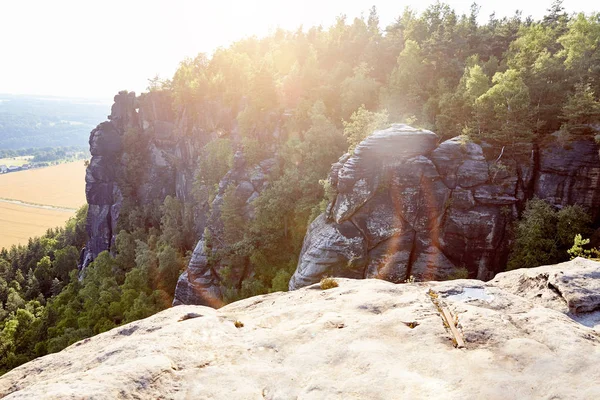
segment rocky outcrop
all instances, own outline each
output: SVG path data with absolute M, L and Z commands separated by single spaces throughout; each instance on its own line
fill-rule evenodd
M 197 304 L 206 305 L 217 309 L 223 305 L 220 283 L 216 274 L 209 264 L 208 257 L 205 240 L 201 239 L 197 244 L 193 252 L 189 263 L 186 269 L 180 276 L 177 283 L 175 294 L 174 305 L 189 304 Z
M 241 209 L 239 209 L 243 221 L 249 221 L 254 218 L 254 211 L 253 202 L 268 185 L 267 177 L 275 165 L 275 159 L 266 159 L 255 165 L 247 165 L 241 150 L 235 153 L 232 169 L 221 179 L 217 193 L 210 206 L 210 210 L 206 215 L 206 228 L 202 237 L 195 248 L 188 266 L 183 274 L 179 277 L 175 291 L 174 305 L 188 304 L 203 305 L 217 307 L 223 304 L 222 284 L 222 276 L 226 271 L 229 281 L 240 283 L 251 274 L 244 260 L 231 260 L 226 256 L 221 256 L 218 262 L 209 263 L 209 254 L 216 254 L 228 246 L 227 240 L 224 236 L 221 211 L 226 190 L 231 187 Z
M 194 176 L 197 170 L 197 159 L 202 147 L 216 135 L 198 130 L 189 120 L 194 118 L 184 110 L 179 117 L 174 114 L 171 96 L 168 92 L 159 91 L 146 93 L 136 97 L 135 93 L 123 91 L 116 96 L 107 122 L 100 123 L 90 134 L 90 150 L 92 157 L 86 175 L 86 195 L 89 206 L 87 220 L 88 243 L 82 253 L 80 268 L 85 268 L 100 252 L 113 249 L 115 237 L 118 232 L 119 215 L 125 201 L 131 206 L 160 203 L 168 196 L 176 197 L 184 202 L 192 202 Z M 207 204 L 193 204 L 197 209 L 196 232 L 203 232 Z
M 413 277 L 418 280 L 444 280 L 461 272 L 485 281 L 504 269 L 511 239 L 507 229 L 516 218 L 527 200 L 535 196 L 546 200 L 558 207 L 579 203 L 597 219 L 600 205 L 600 161 L 597 144 L 593 140 L 578 139 L 563 147 L 555 142 L 537 147 L 530 144 L 502 147 L 465 142 L 459 137 L 440 143 L 434 133 L 397 124 L 388 129 L 376 132 L 361 143 L 352 154 L 344 156 L 331 169 L 330 182 L 337 194 L 324 214 L 315 220 L 309 227 L 299 259 L 298 267 L 289 284 L 291 290 L 317 282 L 325 275 L 355 278 L 381 278 L 397 283 Z
M 412 276 L 419 280 L 444 279 L 466 270 L 469 276 L 488 280 L 504 268 L 511 239 L 507 229 L 530 198 L 537 195 L 558 207 L 581 203 L 596 220 L 600 214 L 600 161 L 594 140 L 577 139 L 562 147 L 557 141 L 542 145 L 521 144 L 507 148 L 464 142 L 459 137 L 440 143 L 434 133 L 396 124 L 391 129 L 375 132 L 331 167 L 330 180 L 336 195 L 324 214 L 313 222 L 307 233 L 297 269 L 288 286 L 293 289 L 316 282 L 325 275 L 359 278 L 380 278 L 400 283 Z M 86 194 L 89 206 L 87 220 L 88 242 L 79 259 L 82 270 L 103 250 L 114 250 L 114 241 L 119 229 L 119 216 L 123 208 L 162 203 L 167 196 L 176 197 L 190 207 L 194 216 L 195 228 L 190 243 L 200 239 L 189 265 L 178 281 L 174 304 L 220 305 L 224 275 L 239 288 L 253 273 L 247 260 L 229 258 L 221 220 L 221 208 L 226 190 L 233 188 L 244 222 L 254 217 L 253 202 L 267 185 L 269 175 L 275 166 L 274 157 L 251 166 L 238 150 L 232 168 L 221 180 L 214 200 L 210 188 L 194 189 L 199 158 L 205 145 L 220 136 L 216 131 L 206 130 L 231 119 L 232 112 L 214 105 L 202 110 L 184 108 L 175 111 L 170 92 L 156 91 L 136 97 L 134 93 L 122 92 L 117 95 L 107 121 L 100 124 L 90 135 L 91 160 L 86 175 Z M 235 144 L 237 129 L 229 125 L 228 130 Z
M 559 207 L 571 204 L 580 204 L 589 210 L 593 219 L 597 219 L 600 212 L 599 206 L 600 202 L 600 190 L 597 190 L 600 182 L 600 165 L 598 155 L 598 147 L 594 140 L 577 140 L 563 145 L 555 141 L 540 149 L 540 155 L 539 170 L 536 176 L 535 185 L 535 194 L 540 197 Z
M 175 197 L 190 207 L 194 215 L 195 235 L 190 241 L 198 240 L 186 271 L 180 276 L 175 295 L 175 304 L 199 304 L 217 306 L 221 303 L 221 279 L 227 264 L 228 281 L 240 282 L 252 274 L 243 262 L 222 259 L 220 263 L 209 263 L 209 255 L 217 253 L 229 245 L 223 236 L 223 225 L 220 218 L 221 208 L 226 190 L 232 187 L 244 221 L 248 221 L 255 216 L 252 203 L 267 186 L 268 177 L 276 163 L 275 158 L 268 158 L 257 163 L 248 163 L 240 150 L 236 152 L 231 169 L 221 179 L 216 194 L 212 195 L 213 188 L 194 186 L 199 168 L 199 160 L 206 144 L 221 136 L 216 132 L 205 130 L 209 126 L 222 126 L 233 119 L 232 111 L 213 104 L 202 110 L 184 108 L 176 111 L 169 91 L 155 91 L 137 96 L 132 91 L 118 93 L 107 121 L 100 124 L 90 135 L 90 150 L 92 157 L 86 176 L 86 195 L 89 206 L 87 218 L 88 242 L 80 257 L 80 269 L 84 270 L 103 250 L 114 251 L 115 238 L 119 230 L 119 216 L 123 207 L 161 204 L 167 196 Z M 233 143 L 238 142 L 236 126 L 226 126 Z
M 581 259 L 558 265 L 507 272 L 486 283 L 476 280 L 396 284 L 380 280 L 360 280 L 338 279 L 339 287 L 323 291 L 316 285 L 289 293 L 274 293 L 242 300 L 217 310 L 200 306 L 179 306 L 82 341 L 58 353 L 45 356 L 18 367 L 0 378 L 0 396 L 9 399 L 54 399 L 75 398 L 98 399 L 181 399 L 194 398 L 227 399 L 369 399 L 414 398 L 474 399 L 491 398 L 516 399 L 534 398 L 595 399 L 600 391 L 600 283 L 600 263 Z M 435 296 L 438 303 L 452 313 L 466 347 L 460 349 L 453 346 L 452 335 L 440 316 L 440 310 L 432 300 Z
M 114 243 L 116 234 L 115 230 L 123 198 L 119 183 L 119 177 L 122 173 L 121 163 L 122 149 L 122 139 L 127 129 L 130 129 L 138 125 L 137 110 L 137 101 L 135 93 L 122 92 L 115 96 L 109 120 L 100 124 L 91 132 L 89 142 L 92 157 L 86 171 L 86 196 L 88 207 L 86 226 L 89 239 L 85 248 L 82 253 L 80 268 L 84 268 L 102 251 L 109 250 Z

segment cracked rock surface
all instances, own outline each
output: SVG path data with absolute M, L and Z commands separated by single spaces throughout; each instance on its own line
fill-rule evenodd
M 9 399 L 56 399 L 75 398 L 98 399 L 388 399 L 392 398 L 501 399 L 545 398 L 566 399 L 597 398 L 600 391 L 600 314 L 599 284 L 600 263 L 581 259 L 556 265 L 501 273 L 493 281 L 464 280 L 399 284 L 374 279 L 362 280 L 338 279 L 339 287 L 324 291 L 317 285 L 286 293 L 275 293 L 242 300 L 217 310 L 202 306 L 178 306 L 77 343 L 58 353 L 39 358 L 13 370 L 0 378 L 0 396 Z M 466 348 L 456 349 L 428 292 L 431 288 L 457 319 L 457 327 L 465 340 Z M 236 329 L 236 321 L 244 326 Z
M 505 268 L 512 239 L 509 228 L 530 198 L 538 197 L 557 207 L 579 204 L 596 220 L 600 206 L 600 162 L 598 145 L 591 140 L 579 139 L 564 147 L 554 143 L 535 146 L 528 144 L 500 147 L 464 141 L 458 137 L 439 143 L 435 133 L 396 123 L 391 128 L 376 132 L 359 144 L 353 154 L 344 156 L 332 166 L 329 178 L 336 195 L 322 216 L 313 221 L 307 232 L 296 270 L 289 283 L 289 289 L 293 290 L 317 282 L 324 276 L 380 278 L 400 283 L 412 277 L 418 280 L 443 280 L 460 273 L 482 280 L 489 280 Z M 361 236 L 352 235 L 351 241 L 345 233 L 353 229 Z

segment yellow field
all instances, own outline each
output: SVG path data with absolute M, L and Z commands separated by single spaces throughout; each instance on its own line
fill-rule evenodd
M 25 164 L 29 162 L 33 157 L 34 156 L 16 156 L 18 157 L 0 158 L 0 165 L 4 165 L 8 167 L 11 166 L 20 166 Z
M 9 247 L 14 244 L 26 244 L 29 238 L 44 234 L 48 228 L 52 228 L 63 225 L 70 217 L 74 216 L 76 210 L 85 203 L 85 168 L 82 161 L 78 161 L 44 168 L 16 172 L 0 175 L 0 248 Z M 25 204 L 13 204 L 14 199 Z
M 4 247 L 8 248 L 14 244 L 27 244 L 29 237 L 33 237 L 40 236 L 45 233 L 47 229 L 52 227 L 63 226 L 68 219 L 76 213 L 73 211 L 62 211 L 50 210 L 27 206 L 17 205 L 0 202 L 0 248 Z
M 85 194 L 85 167 L 83 161 L 76 161 L 43 168 L 21 171 L 0 175 L 0 198 L 7 199 L 19 200 L 24 202 L 70 208 L 78 208 L 86 203 Z

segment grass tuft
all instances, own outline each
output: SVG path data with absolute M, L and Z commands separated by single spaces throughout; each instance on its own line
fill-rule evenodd
M 325 290 L 337 287 L 340 285 L 338 283 L 335 279 L 331 277 L 323 277 L 320 282 L 320 286 L 322 290 Z

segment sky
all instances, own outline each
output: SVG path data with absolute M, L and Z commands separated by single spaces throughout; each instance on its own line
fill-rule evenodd
M 161 78 L 171 78 L 181 60 L 194 56 L 201 52 L 211 54 L 217 47 L 227 47 L 231 42 L 252 35 L 265 36 L 279 27 L 296 30 L 299 26 L 332 25 L 338 15 L 345 14 L 350 21 L 361 14 L 367 15 L 372 4 L 377 7 L 382 27 L 392 22 L 408 7 L 418 11 L 424 10 L 432 1 L 425 0 L 365 1 L 339 0 L 298 0 L 291 2 L 272 0 L 238 1 L 224 0 L 51 0 L 0 0 L 0 93 L 46 95 L 93 98 L 110 100 L 118 91 L 126 89 L 141 92 L 147 87 L 148 79 L 158 74 Z M 537 19 L 544 15 L 553 0 L 537 1 L 507 0 L 499 1 L 479 0 L 481 22 L 485 22 L 493 11 L 500 17 L 514 14 L 517 9 Z M 591 0 L 564 0 L 563 5 L 568 12 L 590 12 L 600 10 Z M 447 0 L 459 14 L 468 13 L 473 0 Z

